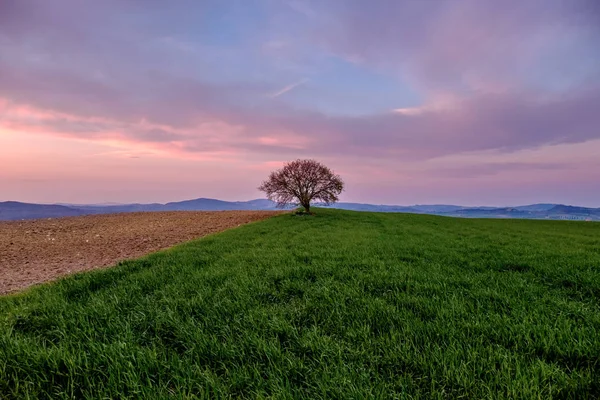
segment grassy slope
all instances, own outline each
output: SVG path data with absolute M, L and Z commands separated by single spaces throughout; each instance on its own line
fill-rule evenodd
M 464 395 L 470 398 L 582 398 L 600 396 L 600 223 L 507 220 L 468 220 L 419 215 L 361 213 L 320 209 L 316 217 L 281 216 L 215 235 L 106 270 L 82 274 L 17 295 L 0 298 L 0 396 L 24 398 L 99 397 L 125 398 L 185 396 L 228 397 L 385 398 L 394 397 L 453 398 Z

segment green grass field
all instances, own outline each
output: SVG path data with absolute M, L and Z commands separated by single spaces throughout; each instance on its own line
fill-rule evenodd
M 80 274 L 15 295 L 0 298 L 0 398 L 322 398 L 491 398 L 582 399 L 600 397 L 600 223 L 456 219 L 423 215 L 362 213 L 320 209 L 314 217 L 283 215 L 205 238 L 106 270 Z

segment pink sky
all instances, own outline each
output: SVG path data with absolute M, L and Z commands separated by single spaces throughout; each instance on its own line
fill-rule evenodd
M 165 202 L 201 197 L 241 200 L 263 197 L 256 188 L 271 170 L 294 158 L 316 158 L 343 176 L 348 187 L 341 200 L 384 204 L 449 203 L 467 205 L 510 205 L 551 202 L 600 207 L 600 50 L 596 40 L 600 32 L 600 8 L 595 1 L 507 1 L 500 7 L 498 2 L 481 0 L 424 3 L 384 0 L 368 5 L 361 1 L 249 1 L 242 7 L 231 7 L 221 2 L 118 2 L 28 0 L 0 2 L 0 199 L 42 203 Z

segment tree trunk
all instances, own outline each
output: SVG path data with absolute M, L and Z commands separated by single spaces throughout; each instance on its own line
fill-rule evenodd
M 306 213 L 309 213 L 310 211 L 310 203 L 305 203 L 307 204 L 302 204 L 302 205 L 304 208 Z

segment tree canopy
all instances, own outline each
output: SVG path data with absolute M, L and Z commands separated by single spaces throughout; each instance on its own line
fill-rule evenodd
M 270 176 L 261 185 L 258 189 L 266 193 L 268 199 L 277 203 L 277 206 L 282 208 L 290 204 L 298 204 L 302 206 L 306 212 L 310 212 L 310 207 L 313 200 L 322 202 L 327 205 L 337 202 L 340 194 L 344 188 L 344 183 L 339 175 L 337 175 L 330 169 L 321 163 L 311 159 L 302 160 L 298 159 L 284 165 L 284 167 L 276 171 L 271 172 Z

